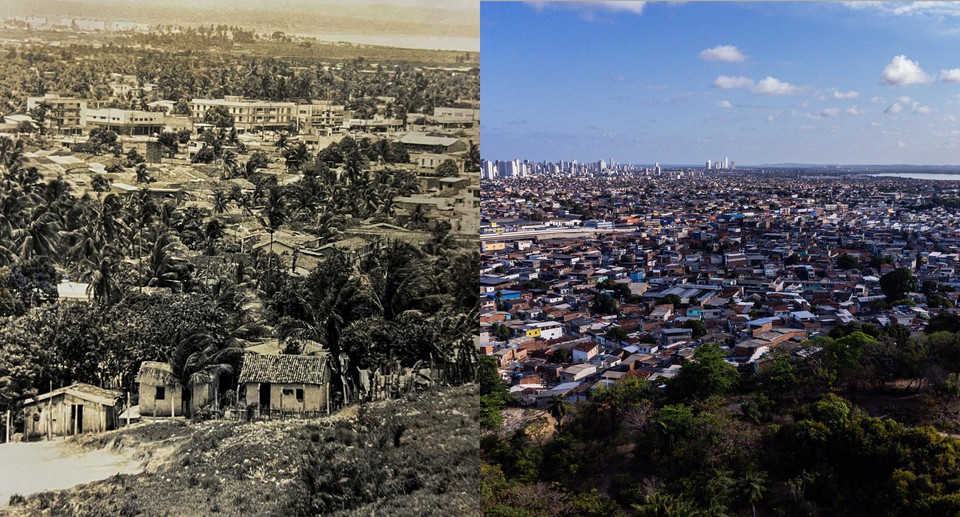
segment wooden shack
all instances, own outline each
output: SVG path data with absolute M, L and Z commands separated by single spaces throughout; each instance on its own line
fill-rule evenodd
M 330 408 L 329 382 L 331 377 L 330 367 L 326 355 L 265 355 L 248 353 L 244 355 L 239 381 L 246 391 L 246 402 L 248 406 L 259 406 L 261 414 L 280 415 L 301 415 L 310 416 L 329 412 Z
M 118 404 L 122 396 L 121 392 L 102 388 L 84 383 L 76 383 L 23 401 L 24 421 L 24 434 L 27 439 L 37 438 L 45 436 L 62 436 L 93 432 L 100 432 L 115 429 L 117 425 Z
M 172 367 L 169 363 L 153 361 L 144 361 L 141 365 L 135 381 L 139 384 L 139 408 L 141 416 L 167 417 L 184 415 L 183 387 L 179 381 L 173 373 Z

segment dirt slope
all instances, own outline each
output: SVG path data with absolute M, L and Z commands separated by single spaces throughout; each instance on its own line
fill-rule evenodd
M 479 454 L 477 413 L 479 401 L 476 385 L 439 390 L 403 399 L 350 408 L 325 419 L 241 423 L 224 421 L 193 424 L 182 422 L 157 423 L 86 438 L 86 447 L 132 450 L 143 460 L 145 470 L 138 474 L 123 474 L 58 492 L 46 492 L 11 501 L 12 505 L 0 509 L 2 515 L 150 516 L 255 515 L 478 515 Z

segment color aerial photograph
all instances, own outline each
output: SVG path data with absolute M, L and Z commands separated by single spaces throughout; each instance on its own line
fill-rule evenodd
M 593 2 L 482 2 L 480 10 L 482 76 L 480 270 L 481 503 L 487 516 L 960 516 L 960 52 L 960 4 L 949 2 Z
M 479 5 L 472 1 L 370 0 L 288 1 L 0 0 L 0 422 L 0 516 L 154 516 L 479 515 L 479 211 L 480 202 Z

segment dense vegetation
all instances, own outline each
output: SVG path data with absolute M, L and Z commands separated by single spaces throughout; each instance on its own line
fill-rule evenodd
M 275 176 L 258 173 L 263 153 L 252 153 L 244 165 L 239 155 L 220 153 L 220 179 L 242 177 L 255 184 L 252 193 L 215 183 L 208 209 L 155 198 L 144 189 L 128 196 L 99 191 L 94 175 L 94 193 L 76 197 L 63 177 L 44 181 L 36 169 L 25 166 L 23 141 L 0 139 L 0 317 L 0 407 L 9 409 L 26 396 L 81 380 L 110 388 L 133 389 L 133 376 L 141 360 L 168 360 L 185 385 L 192 375 L 214 370 L 236 374 L 243 344 L 248 340 L 273 335 L 284 340 L 312 340 L 328 346 L 336 373 L 335 392 L 353 387 L 358 368 L 386 369 L 426 362 L 441 365 L 449 381 L 462 382 L 473 378 L 475 351 L 471 338 L 476 328 L 477 287 L 462 278 L 474 278 L 479 255 L 457 243 L 446 221 L 430 221 L 421 213 L 400 217 L 393 208 L 393 198 L 418 191 L 417 179 L 409 172 L 387 169 L 371 175 L 368 158 L 378 146 L 348 138 L 315 154 L 294 146 L 282 149 L 290 173 L 303 173 L 303 181 L 279 187 Z M 385 222 L 433 232 L 423 246 L 397 241 L 372 242 L 357 253 L 335 247 L 308 276 L 295 276 L 273 252 L 273 234 L 291 228 L 316 236 L 321 244 L 338 241 L 344 232 L 362 222 Z M 242 219 L 270 235 L 270 244 L 251 254 L 228 234 L 224 213 L 236 206 Z M 65 277 L 89 283 L 90 304 L 58 304 L 56 284 Z M 211 145 L 230 136 L 222 132 Z M 144 295 L 144 288 L 161 293 Z
M 955 315 L 944 315 L 931 322 L 928 334 L 911 337 L 906 327 L 851 324 L 836 328 L 830 336 L 807 341 L 795 354 L 779 354 L 758 369 L 740 371 L 725 362 L 720 347 L 704 344 L 674 379 L 660 385 L 629 375 L 609 389 L 599 389 L 584 403 L 572 405 L 558 398 L 549 406 L 549 417 L 507 434 L 487 433 L 483 439 L 483 499 L 487 515 L 829 515 L 957 515 L 960 511 L 960 446 L 948 433 L 957 432 L 956 403 L 960 390 L 960 326 Z M 483 368 L 482 422 L 490 429 L 500 424 L 496 410 L 509 400 L 494 369 Z

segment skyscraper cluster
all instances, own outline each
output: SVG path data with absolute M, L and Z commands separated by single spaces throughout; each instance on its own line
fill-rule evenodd
M 735 169 L 735 161 L 730 161 L 728 157 L 725 157 L 721 160 L 717 160 L 715 163 L 711 160 L 707 160 L 705 166 L 706 170 L 731 170 Z

